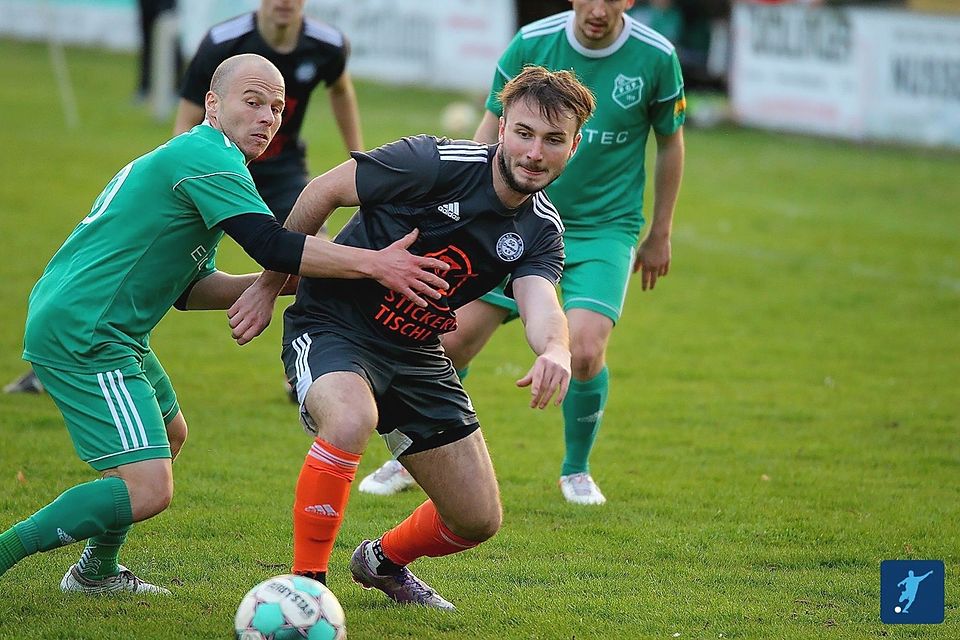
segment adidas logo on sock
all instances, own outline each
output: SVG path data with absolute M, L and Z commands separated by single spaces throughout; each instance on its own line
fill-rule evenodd
M 76 540 L 61 528 L 57 528 L 57 534 L 60 541 L 63 545 L 71 544 L 76 542 Z
M 586 416 L 578 417 L 576 422 L 583 423 L 594 423 L 600 421 L 604 413 L 602 409 Z
M 339 516 L 338 512 L 329 504 L 323 504 L 321 505 L 311 505 L 304 508 L 304 511 L 310 513 L 314 513 L 331 517 L 335 517 Z

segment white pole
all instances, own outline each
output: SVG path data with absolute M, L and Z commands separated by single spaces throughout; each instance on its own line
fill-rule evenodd
M 80 125 L 78 109 L 62 45 L 57 34 L 53 11 L 48 0 L 43 0 L 43 7 L 48 28 L 47 34 L 48 50 L 50 59 L 58 89 L 66 126 L 70 130 L 76 130 Z
M 165 11 L 158 16 L 153 27 L 153 49 L 151 59 L 151 85 L 149 89 L 149 98 L 154 119 L 161 122 L 167 120 L 173 112 L 175 105 L 175 98 L 177 90 L 176 63 L 178 40 L 178 20 L 174 11 Z

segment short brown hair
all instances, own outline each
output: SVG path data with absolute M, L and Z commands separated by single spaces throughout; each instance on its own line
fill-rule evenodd
M 576 119 L 578 131 L 592 114 L 596 103 L 592 92 L 578 80 L 574 73 L 565 70 L 551 71 L 541 66 L 529 65 L 505 85 L 498 95 L 504 113 L 515 103 L 529 99 L 539 106 L 540 112 L 548 121 L 555 122 L 568 113 Z

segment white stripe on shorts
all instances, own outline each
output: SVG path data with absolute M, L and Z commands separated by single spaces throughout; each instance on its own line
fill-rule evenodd
M 141 447 L 145 447 L 149 445 L 148 438 L 143 424 L 137 408 L 133 401 L 131 396 L 125 384 L 123 376 L 120 370 L 116 370 L 118 383 L 128 404 L 136 423 L 141 440 Z
M 302 407 L 307 392 L 310 386 L 313 382 L 308 360 L 310 347 L 312 341 L 306 332 L 293 341 L 292 345 L 297 353 L 295 364 L 296 379 L 295 384 L 299 403 Z
M 97 378 L 106 402 L 119 434 L 121 441 L 124 450 L 129 450 L 129 446 L 116 410 L 111 399 L 110 393 L 106 385 L 104 375 L 103 373 L 97 373 Z
M 137 449 L 141 446 L 136 432 L 133 427 L 133 422 L 121 395 L 119 391 L 115 375 L 119 374 L 119 371 L 106 372 L 107 380 L 110 385 L 112 399 L 116 404 L 119 409 L 127 430 L 133 449 Z

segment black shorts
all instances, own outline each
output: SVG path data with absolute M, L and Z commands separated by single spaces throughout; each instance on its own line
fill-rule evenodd
M 307 431 L 315 434 L 316 428 L 303 406 L 304 399 L 312 382 L 326 373 L 345 371 L 354 372 L 366 380 L 376 400 L 379 418 L 377 429 L 394 455 L 406 455 L 439 447 L 466 437 L 479 427 L 477 416 L 455 370 L 439 344 L 429 347 L 409 348 L 391 344 L 356 333 L 320 329 L 296 336 L 285 336 L 282 357 L 288 379 L 296 390 L 301 406 L 301 418 Z

